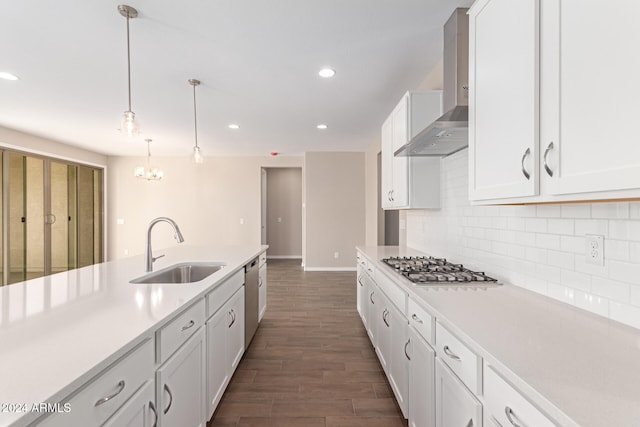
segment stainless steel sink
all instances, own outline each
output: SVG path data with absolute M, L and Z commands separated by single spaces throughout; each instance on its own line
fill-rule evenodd
M 156 272 L 153 272 L 130 281 L 130 283 L 179 284 L 187 284 L 197 282 L 202 280 L 223 268 L 227 264 L 220 262 L 187 262 L 172 265 Z

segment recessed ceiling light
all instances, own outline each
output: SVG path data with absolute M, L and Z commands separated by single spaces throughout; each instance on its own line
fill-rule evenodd
M 239 129 L 239 125 L 233 123 L 228 125 L 228 128 L 232 129 L 236 130 L 234 129 Z
M 332 77 L 336 74 L 335 70 L 327 67 L 322 69 L 318 72 L 319 76 L 325 78 L 330 78 Z
M 329 127 L 325 124 L 318 124 L 317 127 L 317 129 L 323 130 L 328 128 Z
M 3 79 L 8 80 L 15 81 L 19 80 L 19 78 L 13 74 L 6 72 L 0 72 L 0 78 Z

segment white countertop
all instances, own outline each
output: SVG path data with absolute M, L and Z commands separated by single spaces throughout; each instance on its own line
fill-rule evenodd
M 45 402 L 58 402 L 75 389 L 98 373 L 146 338 L 176 314 L 217 286 L 223 280 L 243 267 L 246 263 L 266 250 L 267 246 L 225 247 L 194 247 L 180 245 L 167 249 L 157 249 L 154 254 L 167 254 L 154 263 L 154 271 L 179 262 L 190 261 L 222 261 L 228 265 L 203 281 L 188 285 L 170 284 L 157 285 L 128 283 L 133 279 L 144 275 L 144 256 L 138 256 L 83 268 L 11 285 L 0 288 L 0 404 L 31 404 Z M 0 411 L 0 426 L 8 425 L 19 419 L 15 425 L 23 425 L 43 414 L 6 412 Z
M 536 406 L 566 426 L 599 427 L 640 427 L 640 330 L 622 324 L 593 314 L 516 286 L 505 284 L 501 286 L 472 289 L 419 286 L 412 284 L 378 260 L 389 256 L 422 254 L 418 251 L 394 247 L 358 247 L 368 258 L 377 261 L 376 275 L 385 274 L 403 287 L 409 295 L 434 314 L 437 319 L 470 345 L 477 353 L 494 366 L 513 384 L 528 395 Z

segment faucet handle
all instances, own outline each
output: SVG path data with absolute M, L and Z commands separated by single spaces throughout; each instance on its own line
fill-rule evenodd
M 152 262 L 155 262 L 156 260 L 165 256 L 165 254 L 162 254 L 156 257 L 152 257 Z

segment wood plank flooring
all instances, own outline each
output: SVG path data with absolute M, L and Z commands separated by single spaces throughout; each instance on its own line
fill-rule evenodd
M 303 272 L 299 260 L 268 260 L 268 308 L 254 339 L 232 379 L 217 409 L 207 427 L 252 427 L 261 426 L 294 427 L 406 427 L 407 423 L 402 416 L 356 310 L 355 272 Z

